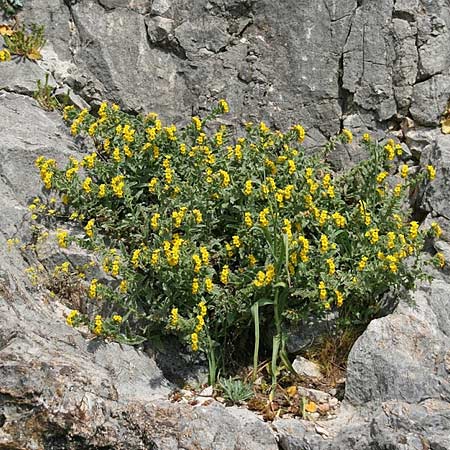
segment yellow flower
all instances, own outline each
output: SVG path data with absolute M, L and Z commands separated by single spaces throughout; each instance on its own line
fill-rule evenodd
M 194 278 L 192 284 L 192 294 L 196 295 L 199 291 L 199 280 L 198 278 Z
M 69 233 L 66 231 L 62 230 L 58 230 L 56 234 L 57 239 L 59 247 L 63 248 L 67 248 L 68 245 L 67 240 Z
M 260 132 L 264 134 L 269 132 L 270 130 L 265 123 L 266 122 L 261 121 L 259 127 Z
M 171 309 L 170 320 L 170 324 L 172 327 L 176 327 L 178 323 L 179 319 L 178 308 L 173 308 Z
M 192 123 L 193 123 L 195 128 L 197 131 L 201 131 L 202 126 L 202 122 L 198 116 L 194 116 L 193 118 L 192 116 Z
M 97 294 L 97 288 L 98 280 L 94 278 L 92 280 L 90 284 L 89 291 L 89 297 L 92 299 L 96 298 Z
M 337 227 L 342 228 L 344 228 L 346 225 L 346 219 L 340 213 L 336 212 L 332 214 L 332 218 L 334 221 Z
M 304 236 L 300 236 L 298 240 L 300 245 L 302 246 L 302 249 L 300 253 L 300 257 L 302 261 L 303 262 L 307 262 L 309 258 L 308 259 L 309 247 L 309 242 Z
M 353 139 L 353 135 L 351 131 L 345 128 L 342 130 L 342 134 L 345 138 L 347 143 L 352 143 Z
M 408 175 L 408 171 L 409 169 L 407 165 L 406 164 L 402 164 L 404 165 L 401 165 L 399 170 L 401 178 L 406 179 Z
M 99 335 L 102 333 L 103 329 L 103 321 L 101 316 L 100 315 L 96 315 L 94 321 L 94 326 L 93 330 L 94 334 Z
M 369 257 L 363 256 L 358 264 L 358 266 L 357 270 L 359 271 L 363 271 L 365 268 Z
M 319 226 L 322 227 L 326 222 L 328 218 L 328 212 L 325 210 L 321 210 L 320 213 L 318 220 Z
M 106 186 L 105 184 L 101 184 L 100 186 L 99 184 L 98 197 L 101 198 L 102 198 L 106 196 Z
M 269 224 L 269 222 L 267 218 L 267 215 L 270 213 L 269 208 L 264 208 L 259 214 L 259 220 L 260 224 L 264 227 L 267 227 Z
M 4 49 L 0 51 L 0 62 L 10 61 L 11 59 L 11 55 L 8 49 Z
M 117 324 L 118 324 L 122 323 L 123 319 L 122 316 L 115 314 L 117 315 L 113 315 L 112 320 Z
M 431 229 L 435 237 L 439 238 L 441 236 L 442 232 L 442 230 L 440 226 L 437 222 L 432 222 L 431 225 Z
M 392 161 L 395 157 L 395 144 L 393 140 L 391 139 L 389 139 L 387 143 L 384 147 L 387 157 L 388 160 Z
M 194 271 L 195 273 L 199 273 L 201 269 L 202 263 L 201 257 L 198 254 L 194 254 L 192 257 L 192 259 L 194 263 Z
M 431 181 L 435 179 L 436 175 L 436 169 L 431 165 L 427 165 L 426 168 L 428 176 L 428 177 L 430 180 Z
M 79 315 L 79 311 L 77 310 L 72 310 L 68 315 L 66 318 L 66 322 L 69 326 L 73 326 L 74 325 L 74 321 Z
M 158 229 L 159 225 L 158 220 L 159 222 L 160 217 L 161 217 L 159 213 L 156 213 L 152 215 L 150 223 L 152 229 L 155 231 Z
M 86 235 L 91 238 L 93 237 L 94 233 L 93 231 L 95 223 L 95 219 L 90 219 L 84 228 Z
M 393 273 L 397 273 L 398 271 L 398 264 L 397 266 L 398 261 L 397 257 L 394 255 L 387 255 L 385 259 L 388 264 L 389 270 Z
M 250 212 L 245 212 L 244 217 L 244 222 L 247 227 L 250 228 L 253 226 L 253 221 Z
M 327 290 L 324 282 L 322 281 L 321 280 L 318 286 L 319 292 L 319 294 L 320 300 L 325 301 L 327 298 Z
M 303 127 L 301 125 L 297 124 L 298 125 L 294 125 L 292 128 L 296 133 L 298 142 L 301 143 L 304 141 L 305 135 L 305 131 Z
M 119 291 L 123 294 L 127 293 L 128 289 L 128 284 L 127 280 L 122 280 L 119 285 Z
M 228 265 L 224 265 L 220 275 L 220 280 L 224 285 L 228 284 L 229 280 L 229 278 L 230 270 Z
M 221 186 L 225 188 L 229 186 L 231 180 L 229 175 L 227 171 L 221 169 L 219 172 L 222 178 L 222 182 Z
M 193 351 L 198 351 L 199 347 L 198 342 L 198 334 L 195 332 L 191 334 L 191 347 Z
M 120 152 L 120 150 L 117 146 L 113 151 L 113 157 L 114 161 L 119 162 L 117 163 L 121 162 L 122 158 Z
M 285 233 L 290 241 L 291 239 L 292 241 L 292 227 L 291 223 L 289 219 L 285 218 L 286 219 L 283 219 L 284 226 L 282 228 L 283 233 Z
M 124 179 L 125 177 L 122 175 L 118 175 L 111 180 L 111 185 L 114 193 L 116 197 L 121 198 L 123 197 L 124 193 L 124 188 L 125 184 Z
M 193 213 L 195 222 L 198 224 L 202 223 L 203 219 L 201 211 L 199 209 L 195 209 L 191 212 Z
M 252 182 L 251 180 L 247 180 L 245 183 L 245 185 L 243 191 L 244 195 L 249 196 L 251 195 L 253 189 Z
M 209 253 L 206 247 L 202 246 L 200 248 L 200 252 L 203 264 L 206 266 L 209 264 Z
M 159 260 L 160 249 L 154 249 L 151 256 L 151 265 L 154 267 L 158 264 Z
M 213 290 L 214 286 L 213 282 L 211 278 L 206 278 L 205 281 L 205 288 L 207 293 L 211 293 Z
M 336 289 L 334 292 L 335 292 L 336 298 L 336 303 L 338 307 L 342 306 L 344 299 L 343 293 Z
M 253 284 L 257 287 L 259 288 L 264 286 L 265 284 L 265 273 L 262 271 L 258 271 L 258 272 L 255 279 L 253 280 Z
M 115 257 L 112 263 L 111 270 L 111 275 L 116 276 L 118 276 L 120 268 L 120 259 L 119 257 Z
M 82 188 L 86 193 L 90 193 L 92 190 L 91 183 L 92 185 L 92 178 L 87 176 L 82 185 Z
M 241 247 L 242 244 L 239 237 L 240 236 L 234 235 L 232 238 L 233 245 L 238 248 Z
M 322 234 L 320 238 L 320 251 L 321 253 L 325 253 L 328 251 L 329 247 L 329 242 L 328 237 L 324 234 Z
M 378 242 L 379 238 L 379 229 L 377 228 L 372 228 L 365 233 L 365 237 L 367 237 L 372 245 L 376 244 Z
M 251 253 L 248 257 L 249 265 L 250 267 L 254 267 L 255 266 L 257 261 L 254 255 L 252 254 Z
M 135 269 L 138 268 L 139 264 L 140 256 L 142 250 L 140 249 L 135 249 L 132 254 L 131 261 L 132 264 Z
M 152 193 L 155 193 L 157 182 L 158 184 L 158 179 L 154 177 L 153 177 L 148 184 L 149 191 Z
M 329 275 L 331 275 L 335 274 L 336 269 L 334 261 L 332 258 L 330 258 L 326 260 L 327 266 L 328 264 L 329 272 L 328 270 Z
M 288 173 L 291 175 L 295 173 L 296 171 L 296 167 L 295 162 L 291 159 L 289 160 L 288 161 Z
M 392 249 L 395 247 L 395 243 L 396 235 L 394 232 L 388 232 L 387 235 L 388 240 L 387 245 L 388 249 Z
M 435 256 L 437 260 L 438 265 L 442 268 L 446 265 L 446 261 L 444 256 L 441 252 L 437 252 Z
M 222 113 L 228 113 L 229 111 L 229 106 L 226 100 L 224 99 L 220 99 L 218 103 L 220 109 Z
M 369 133 L 364 133 L 362 138 L 363 140 L 363 142 L 368 143 L 371 141 L 371 137 Z
M 417 238 L 418 234 L 419 226 L 418 222 L 414 221 L 413 220 L 410 224 L 409 237 L 413 240 Z
M 382 171 L 377 175 L 376 180 L 378 184 L 382 184 L 384 180 L 385 180 L 388 175 L 388 172 L 384 171 Z

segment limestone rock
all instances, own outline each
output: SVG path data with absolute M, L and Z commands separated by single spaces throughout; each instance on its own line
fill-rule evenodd
M 381 401 L 396 400 L 412 403 L 419 403 L 427 398 L 443 400 L 450 403 L 450 380 L 443 367 L 443 362 L 450 347 L 450 321 L 446 304 L 450 285 L 435 279 L 430 286 L 424 286 L 412 295 L 413 306 L 401 304 L 394 313 L 386 317 L 372 321 L 365 333 L 358 339 L 349 356 L 345 398 L 355 405 L 362 405 L 373 400 Z
M 322 376 L 320 369 L 317 364 L 307 359 L 300 356 L 297 356 L 293 362 L 292 365 L 294 369 L 297 374 L 303 377 L 314 378 L 321 378 Z
M 424 165 L 430 164 L 437 168 L 437 172 L 435 180 L 427 184 L 423 196 L 422 207 L 428 211 L 432 211 L 436 214 L 450 219 L 450 206 L 448 196 L 448 188 L 450 181 L 450 176 L 448 170 L 450 163 L 450 135 L 440 135 L 429 145 L 424 149 L 421 162 Z

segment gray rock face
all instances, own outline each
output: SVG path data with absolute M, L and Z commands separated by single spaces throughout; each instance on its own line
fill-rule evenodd
M 432 211 L 436 214 L 444 217 L 450 220 L 450 205 L 448 199 L 448 192 L 450 184 L 450 175 L 449 171 L 450 163 L 450 135 L 441 135 L 424 149 L 422 156 L 422 160 L 423 164 L 432 164 L 437 168 L 436 179 L 426 187 L 423 197 L 422 206 L 428 211 Z
M 275 5 L 267 0 L 256 2 L 249 0 L 217 1 L 158 0 L 152 2 L 107 0 L 74 2 L 30 0 L 22 14 L 24 20 L 47 24 L 49 39 L 61 59 L 73 62 L 91 78 L 94 87 L 83 92 L 88 99 L 107 97 L 129 110 L 156 110 L 169 121 L 181 121 L 188 114 L 205 111 L 217 98 L 226 97 L 231 105 L 234 121 L 241 119 L 258 120 L 263 119 L 276 126 L 285 127 L 300 120 L 311 130 L 310 138 L 315 145 L 323 143 L 323 137 L 337 133 L 348 114 L 358 116 L 363 129 L 369 127 L 375 130 L 388 120 L 411 115 L 420 125 L 436 125 L 449 96 L 450 41 L 449 37 L 450 19 L 448 4 L 443 0 L 433 2 L 414 0 L 367 2 L 325 0 L 321 2 L 289 1 Z
M 414 306 L 401 305 L 392 315 L 372 321 L 365 333 L 359 338 L 352 350 L 348 364 L 346 388 L 346 397 L 353 405 L 362 405 L 375 399 L 382 401 L 399 400 L 410 403 L 419 403 L 427 399 L 435 399 L 450 402 L 450 377 L 444 362 L 450 350 L 450 323 L 447 305 L 449 286 L 444 281 L 436 280 L 430 284 L 413 294 Z

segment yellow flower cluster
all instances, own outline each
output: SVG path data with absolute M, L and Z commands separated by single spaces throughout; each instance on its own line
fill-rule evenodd
M 52 179 L 55 171 L 51 170 L 56 168 L 56 161 L 53 159 L 47 159 L 43 156 L 41 156 L 36 159 L 35 164 L 40 170 L 40 177 L 43 182 L 46 189 L 51 189 L 52 185 Z
M 365 233 L 365 237 L 367 237 L 372 245 L 373 245 L 377 243 L 379 239 L 379 229 L 375 227 L 369 230 Z
M 410 224 L 409 237 L 413 240 L 417 238 L 418 234 L 419 226 L 418 222 L 414 221 L 413 220 Z
M 103 330 L 103 320 L 101 316 L 102 315 L 96 315 L 94 319 L 94 326 L 93 330 L 94 334 L 99 335 L 101 335 Z
M 298 239 L 298 241 L 301 247 L 300 256 L 302 262 L 307 262 L 309 258 L 308 256 L 309 250 L 309 241 L 304 236 L 300 236 Z
M 95 299 L 97 296 L 97 288 L 98 280 L 94 278 L 91 281 L 89 289 L 89 296 L 91 299 Z
M 428 176 L 431 181 L 435 179 L 436 175 L 436 169 L 431 165 L 427 165 L 426 168 Z
M 114 177 L 113 177 L 111 181 L 111 186 L 114 193 L 116 197 L 121 198 L 123 198 L 124 194 L 124 189 L 125 185 L 124 178 L 126 178 L 122 175 L 118 175 Z
M 77 310 L 73 310 L 67 315 L 66 319 L 66 323 L 70 326 L 73 327 L 74 325 L 74 320 L 79 317 L 79 311 Z
M 71 134 L 74 136 L 78 134 L 79 127 L 83 122 L 88 113 L 88 109 L 83 109 L 72 123 L 70 130 L 71 130 Z
M 353 139 L 353 135 L 351 131 L 345 128 L 342 130 L 342 134 L 346 140 L 347 143 L 352 143 Z
M 88 237 L 92 238 L 94 234 L 95 219 L 90 219 L 84 228 L 85 232 Z
M 368 257 L 364 256 L 363 256 L 359 262 L 358 265 L 357 270 L 359 271 L 363 271 L 367 265 Z
M 117 315 L 113 315 L 112 318 L 113 322 L 115 322 L 117 324 L 121 324 L 123 320 L 122 316 L 115 314 Z
M 69 233 L 67 231 L 63 230 L 58 230 L 56 234 L 57 239 L 59 247 L 63 248 L 67 248 L 68 244 L 67 240 L 68 238 Z
M 267 286 L 271 284 L 275 277 L 275 269 L 274 265 L 270 264 L 266 267 L 265 273 L 264 271 L 258 271 L 256 277 L 253 282 L 254 285 L 259 288 L 262 287 Z
M 305 135 L 305 131 L 303 127 L 301 125 L 297 124 L 298 125 L 294 125 L 292 128 L 295 132 L 297 135 L 297 140 L 300 144 L 301 143 L 304 141 Z
M 0 62 L 4 62 L 12 60 L 11 59 L 11 55 L 8 49 L 4 49 L 0 51 Z
M 245 185 L 243 191 L 244 195 L 249 196 L 250 196 L 253 190 L 252 180 L 247 180 L 245 183 Z
M 227 285 L 229 281 L 230 270 L 228 265 L 224 265 L 221 272 L 220 276 L 220 280 L 222 284 Z
M 224 99 L 220 99 L 218 103 L 220 109 L 222 113 L 228 113 L 229 111 L 229 106 L 226 100 Z
M 177 235 L 174 235 L 172 242 L 168 241 L 164 241 L 163 246 L 165 254 L 168 263 L 171 267 L 178 265 L 180 256 L 180 249 L 184 241 L 184 240 Z
M 173 308 L 171 309 L 170 318 L 170 324 L 172 327 L 176 327 L 178 323 L 179 319 L 179 315 L 178 308 Z

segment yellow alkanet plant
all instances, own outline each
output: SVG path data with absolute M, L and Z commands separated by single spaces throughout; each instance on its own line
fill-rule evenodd
M 421 274 L 421 252 L 425 237 L 439 234 L 435 224 L 430 232 L 410 220 L 403 202 L 410 188 L 437 176 L 433 166 L 412 175 L 402 165 L 397 187 L 392 188 L 387 179 L 393 172 L 393 161 L 402 150 L 392 140 L 383 146 L 366 134 L 361 141 L 367 152 L 367 159 L 346 172 L 336 173 L 326 164 L 324 152 L 312 156 L 301 147 L 306 133 L 302 125 L 294 125 L 284 132 L 271 130 L 266 124 L 246 124 L 245 133 L 235 140 L 233 131 L 224 125 L 214 128 L 214 118 L 230 110 L 224 99 L 218 105 L 207 118 L 194 117 L 184 128 L 164 124 L 154 112 L 144 116 L 133 116 L 121 111 L 117 105 L 102 104 L 96 114 L 67 107 L 63 114 L 73 135 L 84 134 L 92 138 L 93 151 L 81 161 L 73 159 L 63 169 L 41 156 L 37 162 L 45 188 L 66 198 L 63 214 L 69 222 L 78 222 L 85 231 L 80 244 L 98 253 L 105 271 L 118 282 L 102 285 L 102 298 L 115 302 L 123 313 L 123 321 L 108 321 L 101 317 L 94 318 L 92 330 L 101 335 L 108 326 L 128 327 L 128 332 L 147 337 L 167 333 L 177 334 L 193 351 L 204 351 L 208 356 L 213 382 L 218 364 L 225 365 L 239 352 L 245 352 L 249 345 L 247 328 L 253 319 L 255 328 L 254 361 L 258 362 L 260 326 L 274 331 L 272 346 L 272 375 L 276 376 L 279 359 L 289 366 L 285 348 L 287 323 L 336 311 L 343 326 L 367 323 L 380 312 L 380 296 L 389 289 L 411 288 Z M 350 144 L 356 139 L 348 129 L 338 138 Z M 97 285 L 91 285 L 90 296 L 97 297 Z M 59 242 L 64 246 L 67 237 L 59 234 Z M 226 341 L 229 354 L 220 353 Z

